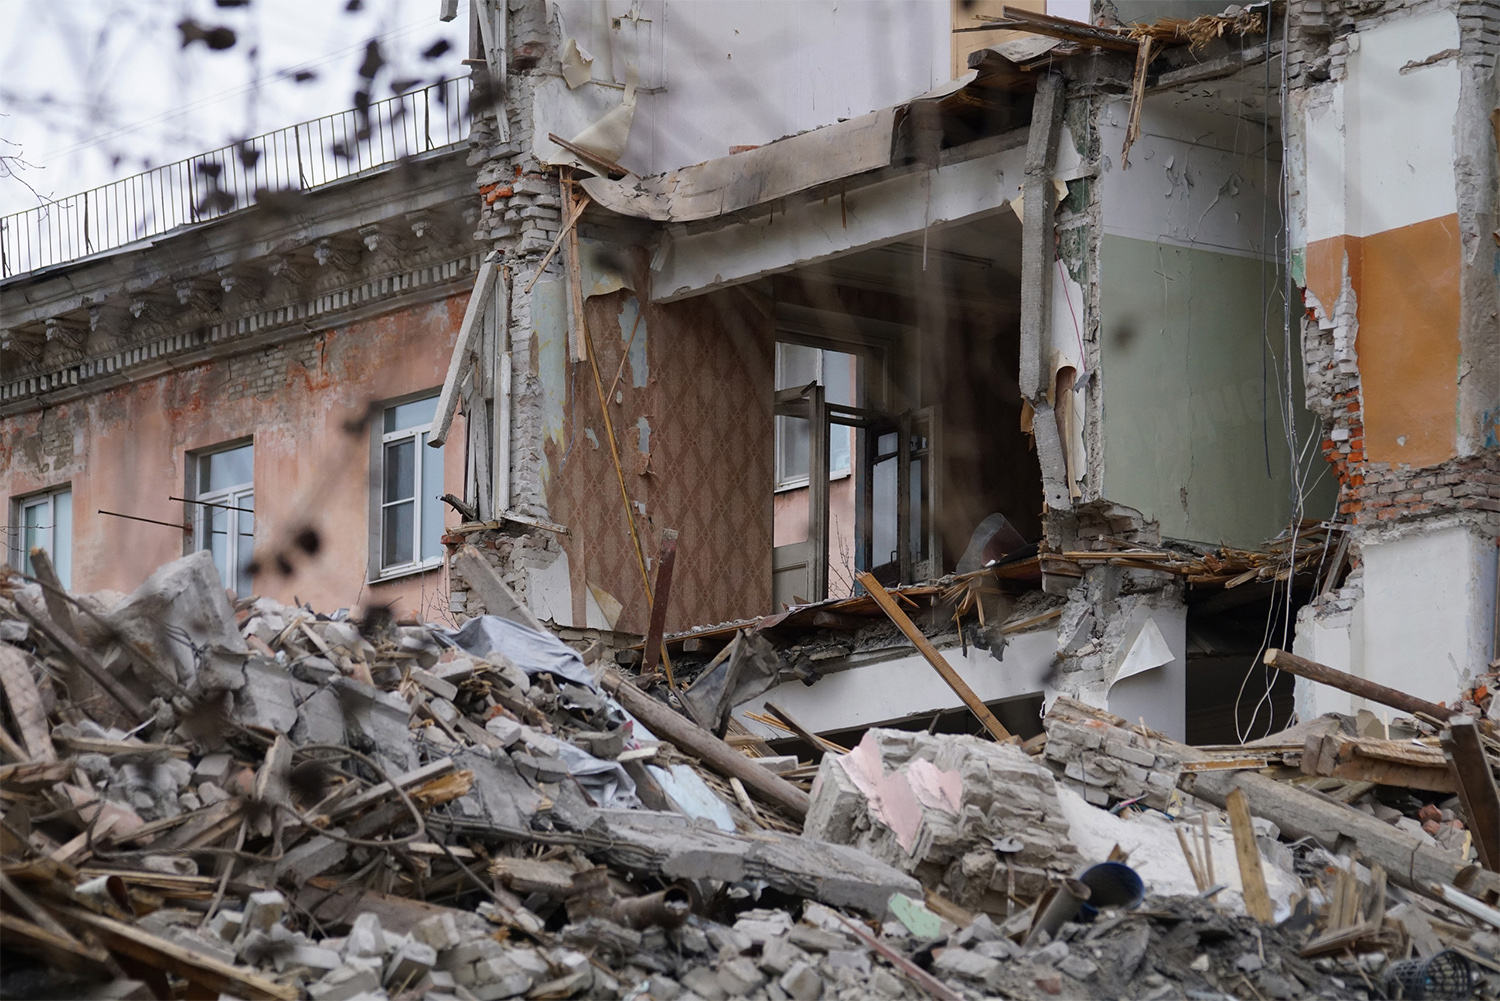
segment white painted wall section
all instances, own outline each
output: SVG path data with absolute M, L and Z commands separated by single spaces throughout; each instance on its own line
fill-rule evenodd
M 1365 677 L 1432 702 L 1452 701 L 1471 677 L 1485 670 L 1490 659 L 1488 645 L 1494 613 L 1496 549 L 1471 529 L 1459 526 L 1364 545 L 1363 654 Z
M 1130 152 L 1130 166 L 1122 169 L 1120 156 L 1129 114 L 1127 98 L 1111 101 L 1100 115 L 1102 220 L 1104 232 L 1142 240 L 1244 255 L 1264 255 L 1273 250 L 1278 221 L 1276 211 L 1263 212 L 1268 194 L 1273 199 L 1280 168 L 1280 147 L 1267 149 L 1264 165 L 1261 154 L 1268 138 L 1260 124 L 1215 109 L 1221 107 L 1201 95 L 1167 92 L 1148 96 L 1141 112 L 1141 131 Z M 1275 128 L 1269 138 L 1276 142 Z
M 756 145 L 903 102 L 949 79 L 949 11 L 947 3 L 897 0 L 647 0 L 633 4 L 640 18 L 631 18 L 632 0 L 554 0 L 552 8 L 565 33 L 593 55 L 593 82 L 571 91 L 580 104 L 595 108 L 619 104 L 627 63 L 635 62 L 640 80 L 634 124 L 621 164 L 644 176 L 728 155 L 733 145 Z M 577 132 L 548 127 L 549 118 L 538 117 L 535 132 L 538 149 L 552 149 L 545 141 L 549 129 L 566 137 Z M 581 114 L 568 117 L 569 128 Z
M 787 737 L 786 733 L 744 718 L 745 711 L 763 713 L 768 700 L 787 710 L 813 732 L 876 725 L 910 717 L 960 708 L 963 704 L 921 655 L 914 652 L 828 674 L 810 687 L 793 680 L 735 708 L 736 717 L 756 734 L 771 739 Z M 946 660 L 984 702 L 1040 694 L 1057 648 L 1056 630 L 1043 629 L 1010 636 L 1001 661 L 996 661 L 988 651 L 970 647 L 966 655 L 958 646 L 941 650 Z
M 1114 682 L 1108 689 L 1104 708 L 1134 723 L 1142 718 L 1151 727 L 1178 741 L 1185 740 L 1186 628 L 1186 605 L 1178 603 L 1158 606 L 1139 604 L 1132 614 L 1140 620 L 1132 623 L 1128 637 L 1130 642 L 1122 645 L 1117 660 L 1122 662 L 1128 658 L 1140 632 L 1144 632 L 1148 623 L 1155 626 L 1159 638 L 1165 640 L 1172 659 L 1163 665 Z
M 1421 66 L 1415 65 L 1459 47 L 1459 27 L 1453 10 L 1440 10 L 1386 23 L 1350 36 L 1346 104 L 1346 137 L 1350 180 L 1346 213 L 1351 235 L 1365 236 L 1454 213 L 1457 209 L 1455 129 L 1459 104 L 1460 75 L 1456 57 Z
M 1313 606 L 1305 606 L 1299 611 L 1292 651 L 1297 655 L 1346 673 L 1360 674 L 1363 661 L 1363 619 L 1359 609 L 1332 614 L 1316 614 Z M 1310 720 L 1326 713 L 1352 714 L 1357 710 L 1353 695 L 1331 687 L 1298 679 L 1295 683 L 1294 705 L 1298 720 Z M 1259 692 L 1249 694 L 1258 699 Z

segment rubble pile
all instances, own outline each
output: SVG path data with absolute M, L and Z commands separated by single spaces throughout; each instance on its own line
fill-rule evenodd
M 1383 722 L 1327 717 L 1243 747 L 1192 749 L 1064 696 L 1051 704 L 1044 737 L 1023 743 L 872 728 L 849 754 L 825 753 L 815 775 L 751 737 L 728 743 L 689 718 L 679 692 L 642 688 L 550 634 L 497 579 L 483 582 L 497 611 L 453 629 L 226 596 L 206 552 L 163 566 L 132 595 L 74 595 L 12 572 L 0 589 L 0 854 L 0 997 L 381 999 L 623 998 L 702 999 L 1180 997 L 1463 997 L 1500 995 L 1499 843 L 1466 749 L 1475 742 L 1488 782 L 1495 738 L 1472 718 Z

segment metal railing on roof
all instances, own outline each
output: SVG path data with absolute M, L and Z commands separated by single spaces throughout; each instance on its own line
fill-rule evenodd
M 10 277 L 108 251 L 182 227 L 218 218 L 255 204 L 265 194 L 289 190 L 306 191 L 413 156 L 449 148 L 466 141 L 469 127 L 467 77 L 444 80 L 379 102 L 294 125 L 0 218 L 0 275 Z

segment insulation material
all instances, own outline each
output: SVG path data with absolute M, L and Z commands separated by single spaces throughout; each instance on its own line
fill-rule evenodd
M 1174 654 L 1154 619 L 1148 618 L 1144 622 L 1134 638 L 1124 650 L 1111 685 L 1130 677 L 1165 666 L 1175 659 Z
M 1085 356 L 1083 323 L 1085 314 L 1083 290 L 1059 259 L 1052 286 L 1053 299 L 1050 329 L 1050 370 L 1051 376 L 1049 398 L 1058 417 L 1060 436 L 1064 444 L 1069 492 L 1074 499 L 1082 495 L 1078 483 L 1087 473 L 1087 464 L 1084 438 L 1085 416 L 1085 389 L 1089 375 Z
M 562 75 L 569 88 L 575 89 L 592 79 L 592 67 L 594 60 L 593 55 L 578 45 L 576 39 L 568 38 L 561 59 Z
M 628 64 L 624 94 L 620 105 L 607 112 L 600 118 L 570 139 L 572 144 L 586 149 L 609 161 L 619 161 L 626 149 L 635 114 L 638 73 L 634 64 Z M 566 150 L 560 150 L 545 161 L 554 165 L 568 164 L 597 173 L 597 165 L 588 164 Z

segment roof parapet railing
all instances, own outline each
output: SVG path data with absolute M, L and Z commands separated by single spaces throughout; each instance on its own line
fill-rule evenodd
M 0 277 L 12 277 L 111 250 L 251 207 L 265 194 L 290 190 L 307 191 L 415 156 L 450 148 L 467 141 L 470 122 L 466 77 L 448 79 L 377 102 L 290 126 L 40 205 L 0 218 Z

